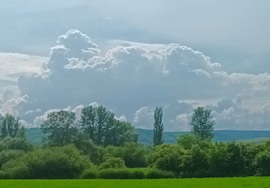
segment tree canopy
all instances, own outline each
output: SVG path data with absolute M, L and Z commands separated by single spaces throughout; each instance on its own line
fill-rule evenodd
M 81 112 L 81 119 L 79 124 L 82 129 L 84 133 L 88 135 L 90 139 L 92 139 L 95 144 L 104 146 L 111 145 L 115 145 L 119 146 L 124 144 L 126 142 L 137 142 L 138 136 L 134 128 L 131 123 L 120 121 L 116 119 L 114 113 L 113 113 L 102 106 L 94 107 L 90 105 L 90 106 L 83 108 Z
M 17 136 L 21 137 L 25 137 L 24 127 L 21 124 L 18 117 L 16 117 L 10 114 L 5 114 L 4 116 L 0 115 L 0 138 L 2 139 L 9 136 L 13 138 Z
M 48 145 L 55 146 L 63 146 L 72 143 L 74 137 L 77 135 L 78 131 L 76 124 L 76 119 L 75 114 L 76 113 L 63 110 L 55 112 L 53 112 L 49 113 L 46 120 L 41 124 L 41 129 L 45 136 L 44 140 Z
M 163 131 L 164 129 L 162 120 L 163 112 L 162 108 L 160 107 L 156 107 L 154 114 L 154 122 L 153 139 L 153 144 L 154 146 L 158 145 L 163 144 Z
M 190 124 L 192 127 L 192 132 L 202 140 L 208 139 L 211 140 L 213 136 L 214 127 L 213 129 L 213 127 L 215 123 L 215 120 L 213 120 L 213 116 L 211 114 L 211 110 L 205 109 L 202 107 L 197 107 L 193 112 L 192 118 Z

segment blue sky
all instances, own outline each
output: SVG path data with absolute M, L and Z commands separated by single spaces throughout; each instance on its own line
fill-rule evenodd
M 38 126 L 51 110 L 66 109 L 79 112 L 83 105 L 96 104 L 104 105 L 116 113 L 117 117 L 131 122 L 137 127 L 152 129 L 153 111 L 156 106 L 162 106 L 164 110 L 164 122 L 167 130 L 187 130 L 191 127 L 188 124 L 193 109 L 199 106 L 204 106 L 212 110 L 217 122 L 216 129 L 268 129 L 270 107 L 269 98 L 270 84 L 269 62 L 270 54 L 270 27 L 269 23 L 270 13 L 270 2 L 266 0 L 255 1 L 251 0 L 222 1 L 204 0 L 150 0 L 141 3 L 134 0 L 125 1 L 121 0 L 110 1 L 100 0 L 72 0 L 62 1 L 42 0 L 38 1 L 30 0 L 21 1 L 11 0 L 2 0 L 0 9 L 0 112 L 21 116 L 27 126 Z M 66 100 L 58 98 L 65 95 Z

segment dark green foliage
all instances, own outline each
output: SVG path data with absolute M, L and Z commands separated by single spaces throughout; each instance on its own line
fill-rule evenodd
M 123 149 L 123 153 L 122 158 L 124 159 L 125 163 L 126 166 L 130 168 L 141 167 L 145 167 L 147 166 L 146 161 L 145 152 L 146 152 L 144 147 L 142 145 L 135 143 L 127 143 L 122 147 Z
M 12 138 L 8 136 L 9 137 L 6 137 L 2 140 L 0 142 L 1 149 L 0 150 L 0 167 L 10 160 L 18 158 L 24 155 L 26 152 L 34 150 L 33 149 L 33 145 L 28 142 L 25 138 L 20 137 L 16 137 Z
M 118 169 L 127 167 L 125 165 L 125 164 L 124 160 L 121 158 L 112 158 L 114 157 L 106 159 L 106 161 L 100 164 L 99 169 L 106 169 L 111 168 Z
M 151 154 L 149 158 L 149 163 L 154 166 L 158 169 L 162 170 L 176 172 L 174 173 L 178 174 L 182 171 L 182 167 L 184 151 L 180 146 L 176 145 L 172 145 L 166 144 L 168 145 L 160 145 L 154 148 L 154 150 Z
M 109 132 L 113 127 L 114 121 L 114 114 L 106 109 L 105 107 L 101 106 L 97 107 L 89 106 L 82 109 L 81 114 L 80 126 L 81 126 L 86 134 L 93 140 L 95 144 L 100 145 L 109 145 L 110 136 Z
M 96 179 L 98 176 L 98 171 L 96 169 L 92 168 L 85 170 L 82 175 L 82 178 L 85 179 Z
M 146 177 L 149 172 L 152 172 L 150 171 L 145 173 L 143 170 L 135 169 L 136 170 L 126 168 L 118 169 L 114 169 L 110 168 L 112 169 L 105 169 L 98 172 L 98 178 L 103 179 L 141 179 L 148 178 Z
M 88 156 L 94 164 L 99 164 L 103 162 L 104 154 L 104 150 L 102 147 L 98 146 L 96 146 L 93 142 L 87 135 L 79 133 L 73 140 L 73 143 L 77 148 L 83 152 L 83 154 Z
M 5 147 L 3 148 L 17 150 L 29 151 L 33 150 L 33 145 L 28 141 L 24 138 L 20 137 L 15 137 L 13 138 L 9 137 L 5 137 L 1 142 L 0 140 L 0 144 Z
M 62 111 L 53 112 L 49 113 L 46 120 L 42 123 L 41 128 L 42 131 L 45 135 L 46 136 L 44 140 L 46 144 L 50 145 L 51 146 L 63 146 L 72 143 L 73 139 L 77 136 L 78 130 L 76 126 L 76 120 L 75 113 L 67 111 L 61 110 Z
M 110 134 L 112 135 L 109 137 L 113 138 L 111 139 L 109 144 L 111 145 L 120 146 L 125 145 L 123 144 L 128 143 L 132 142 L 137 143 L 138 139 L 138 135 L 135 129 L 131 124 L 132 123 L 127 122 L 123 122 L 118 120 L 115 120 L 113 129 L 112 130 Z
M 255 164 L 257 175 L 264 176 L 270 176 L 270 151 L 264 151 L 260 152 L 260 153 L 256 155 L 255 160 Z
M 184 177 L 206 177 L 208 174 L 208 170 L 209 166 L 208 157 L 204 149 L 203 151 L 198 145 L 194 145 L 191 149 L 186 151 L 186 152 L 183 156 L 182 167 L 181 171 L 179 174 L 179 176 Z
M 244 175 L 246 174 L 245 159 L 242 152 L 242 148 L 240 145 L 240 144 L 233 143 L 229 143 L 228 145 L 227 143 L 226 154 L 227 154 L 229 158 L 228 159 L 226 171 L 227 176 L 239 176 Z
M 24 129 L 21 125 L 18 118 L 10 114 L 5 114 L 5 116 L 0 116 L 0 138 L 2 138 L 2 139 L 9 136 L 13 138 L 17 136 L 21 137 L 25 137 L 25 134 Z
M 5 172 L 1 170 L 0 171 L 0 179 L 6 179 L 7 178 Z
M 176 177 L 174 173 L 172 172 L 159 170 L 155 169 L 152 169 L 146 173 L 146 178 L 149 179 L 161 179 L 170 178 L 174 178 Z
M 0 152 L 0 168 L 6 163 L 11 160 L 14 159 L 18 158 L 24 155 L 25 153 L 25 152 L 21 150 L 17 150 L 7 149 L 8 150 L 4 150 Z
M 205 109 L 203 107 L 199 107 L 195 109 L 193 114 L 192 117 L 190 124 L 192 127 L 192 132 L 202 140 L 209 139 L 207 140 L 211 140 L 213 136 L 213 127 L 215 123 L 214 119 L 213 121 L 213 117 L 211 114 L 211 110 Z
M 184 148 L 185 149 L 190 149 L 193 147 L 191 146 L 197 145 L 202 142 L 199 138 L 194 135 L 190 134 L 186 134 L 179 136 L 178 140 L 178 144 Z
M 162 121 L 163 111 L 161 107 L 157 107 L 155 110 L 154 115 L 154 121 L 153 138 L 153 146 L 157 146 L 158 145 L 163 144 L 164 140 L 163 139 L 163 131 L 164 129 Z
M 141 179 L 148 178 L 152 179 L 163 178 L 174 178 L 175 174 L 171 172 L 164 171 L 152 168 L 111 168 L 98 170 L 94 168 L 91 168 L 84 171 L 81 177 L 84 179 L 132 179 Z
M 132 179 L 131 176 L 132 172 L 127 169 L 105 169 L 100 171 L 99 170 L 99 175 L 98 177 L 102 179 Z
M 131 179 L 144 179 L 146 177 L 144 172 L 140 170 L 134 170 L 133 169 L 132 174 L 130 178 Z
M 230 159 L 230 157 L 228 153 L 227 152 L 227 145 L 224 143 L 216 143 L 211 149 L 209 155 L 209 170 L 210 174 L 209 175 L 213 177 L 222 177 L 227 176 L 225 175 L 229 173 L 227 171 L 228 167 L 228 163 Z
M 245 165 L 246 175 L 249 176 L 256 174 L 256 170 L 255 163 L 254 161 L 257 154 L 265 150 L 262 144 L 248 144 L 250 143 L 244 144 L 245 143 L 241 144 L 240 144 Z
M 78 150 L 73 146 L 66 146 L 62 147 L 56 147 L 44 149 L 39 149 L 28 153 L 19 158 L 10 161 L 4 164 L 2 169 L 12 178 L 44 179 L 56 179 L 77 178 L 81 175 L 83 171 L 91 166 L 91 164 L 87 157 L 81 155 L 79 150 Z
M 126 122 L 122 122 L 115 119 L 115 115 L 102 106 L 95 107 L 89 106 L 82 109 L 81 116 L 80 125 L 84 131 L 95 144 L 104 146 L 111 145 L 121 146 L 126 142 L 137 142 L 139 136 L 135 132 L 135 130 L 130 123 Z
M 118 157 L 123 159 L 125 163 L 126 166 L 130 168 L 139 167 L 146 167 L 146 158 L 145 153 L 146 151 L 144 147 L 143 146 L 136 143 L 126 143 L 124 146 L 120 147 L 113 146 L 109 146 L 105 148 L 105 152 L 106 158 L 113 157 Z

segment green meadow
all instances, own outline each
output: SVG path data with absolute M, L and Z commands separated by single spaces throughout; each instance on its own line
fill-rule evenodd
M 246 178 L 207 178 L 179 179 L 174 179 L 142 180 L 0 180 L 0 188 L 75 188 L 73 187 L 80 188 L 167 188 L 209 188 L 213 187 L 224 188 L 270 188 L 270 178 L 266 177 L 248 177 Z

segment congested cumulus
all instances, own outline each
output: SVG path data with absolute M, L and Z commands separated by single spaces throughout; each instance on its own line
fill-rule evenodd
M 189 47 L 174 43 L 168 44 L 147 44 L 124 41 L 120 41 L 108 50 L 103 50 L 85 34 L 77 30 L 71 29 L 63 35 L 59 36 L 56 45 L 51 48 L 48 60 L 44 60 L 38 71 L 34 71 L 30 74 L 19 75 L 17 91 L 6 90 L 14 94 L 2 95 L 1 110 L 5 111 L 4 106 L 9 106 L 9 111 L 15 111 L 28 126 L 39 126 L 49 112 L 62 109 L 73 111 L 79 114 L 84 105 L 103 105 L 114 112 L 118 118 L 132 122 L 134 126 L 141 128 L 152 129 L 153 123 L 153 113 L 156 106 L 161 106 L 164 110 L 164 122 L 165 130 L 171 131 L 180 130 L 190 130 L 188 123 L 193 109 L 198 106 L 204 106 L 211 109 L 216 120 L 216 129 L 267 129 L 266 125 L 269 120 L 270 105 L 263 102 L 253 105 L 254 98 L 263 100 L 269 92 L 270 75 L 266 73 L 262 74 L 230 73 L 223 69 L 220 63 L 212 62 L 210 57 Z M 11 105 L 3 105 L 4 101 L 9 101 Z M 6 96 L 14 96 L 15 97 L 7 100 Z

